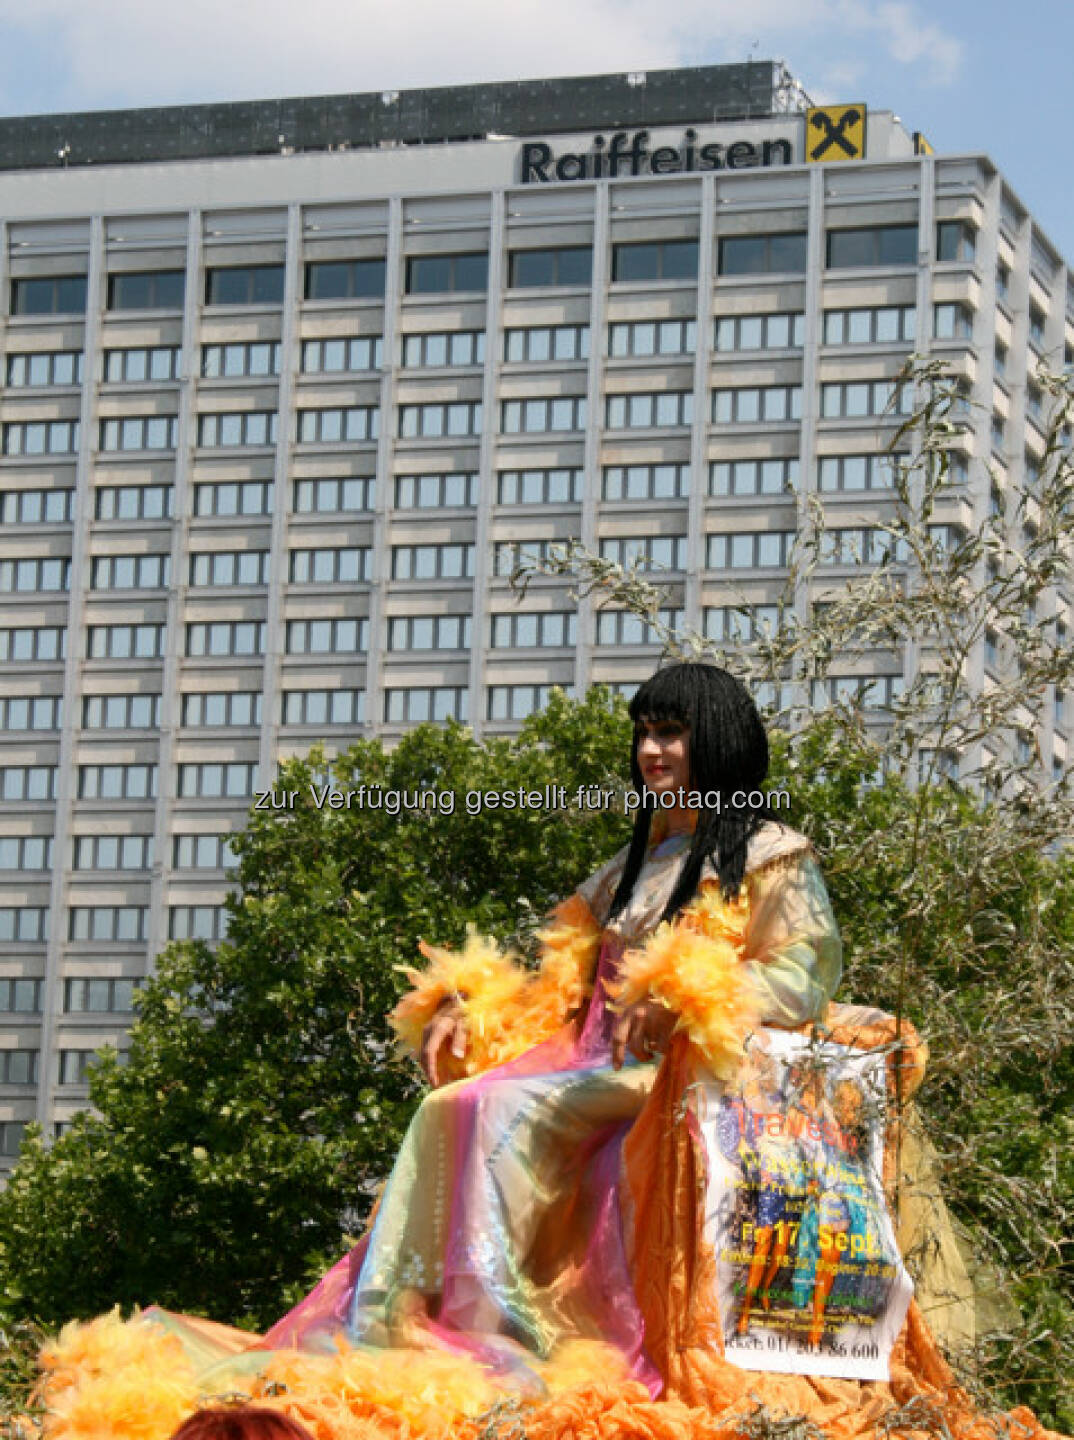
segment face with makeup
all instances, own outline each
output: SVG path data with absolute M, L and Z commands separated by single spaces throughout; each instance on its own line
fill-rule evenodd
M 643 716 L 635 724 L 635 740 L 637 760 L 644 784 L 649 791 L 659 796 L 667 792 L 690 791 L 690 737 L 688 727 L 678 720 L 656 720 Z

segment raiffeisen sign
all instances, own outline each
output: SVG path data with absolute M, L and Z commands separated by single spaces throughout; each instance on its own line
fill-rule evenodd
M 658 176 L 720 170 L 790 165 L 795 162 L 793 141 L 785 135 L 713 139 L 702 138 L 693 127 L 685 129 L 679 144 L 653 143 L 649 130 L 617 131 L 609 136 L 595 134 L 586 151 L 563 151 L 557 155 L 547 140 L 525 141 L 520 150 L 520 183 L 548 183 L 648 175 Z

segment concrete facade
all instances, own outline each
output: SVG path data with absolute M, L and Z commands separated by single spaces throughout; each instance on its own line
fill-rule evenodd
M 969 532 L 996 502 L 990 474 L 1020 481 L 1044 448 L 1034 367 L 1074 359 L 1074 285 L 1067 267 L 986 157 L 923 155 L 891 114 L 869 114 L 865 159 L 811 165 L 804 96 L 779 66 L 725 85 L 753 98 L 736 112 L 708 71 L 677 72 L 646 111 L 646 77 L 601 77 L 608 119 L 582 82 L 550 82 L 544 99 L 514 95 L 511 135 L 396 137 L 334 128 L 330 106 L 302 153 L 253 153 L 275 107 L 218 126 L 204 153 L 172 159 L 130 139 L 124 163 L 96 164 L 89 145 L 34 170 L 18 147 L 0 167 L 0 346 L 5 384 L 0 404 L 0 1165 L 9 1165 L 29 1119 L 54 1132 L 86 1101 L 85 1062 L 99 1044 L 124 1041 L 132 990 L 170 936 L 220 936 L 228 883 L 226 842 L 282 755 L 456 714 L 484 733 L 508 732 L 556 686 L 635 686 L 658 653 L 627 617 L 575 604 L 559 581 L 536 580 L 520 607 L 506 582 L 516 551 L 574 537 L 617 558 L 641 552 L 668 569 L 684 623 L 725 636 L 734 603 L 771 606 L 785 586 L 787 552 L 811 495 L 822 494 L 831 524 L 859 534 L 891 507 L 882 458 L 898 418 L 884 414 L 892 379 L 911 350 L 950 357 L 973 400 L 941 522 Z M 878 706 L 898 692 L 911 657 L 880 655 L 841 682 L 879 675 Z M 1065 760 L 1070 724 L 1057 696 L 1055 732 L 1041 738 L 1047 764 Z M 1055 594 L 1051 616 L 1069 625 L 1070 596 Z M 194 136 L 205 130 L 191 108 L 179 129 Z M 990 659 L 981 649 L 972 680 L 981 685 Z M 466 117 L 464 91 L 442 113 Z M 474 86 L 474 115 L 494 101 Z

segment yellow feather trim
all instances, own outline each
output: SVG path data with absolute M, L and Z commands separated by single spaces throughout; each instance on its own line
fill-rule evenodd
M 34 1396 L 46 1409 L 42 1434 L 49 1440 L 166 1440 L 183 1420 L 197 1408 L 199 1392 L 194 1372 L 178 1338 L 138 1315 L 123 1323 L 118 1308 L 87 1324 L 70 1323 L 40 1353 L 39 1364 L 43 1374 Z
M 389 1020 L 404 1046 L 416 1055 L 420 1050 L 422 1033 L 444 1000 L 452 998 L 460 1005 L 468 1029 L 468 1045 L 464 1060 L 451 1059 L 448 1071 L 450 1078 L 473 1075 L 505 1063 L 552 1036 L 582 1003 L 591 986 L 602 932 L 584 899 L 575 895 L 552 912 L 551 924 L 538 933 L 541 944 L 539 970 L 529 972 L 513 955 L 502 952 L 493 941 L 469 931 L 463 949 L 457 952 L 424 944 L 419 947 L 430 963 L 426 970 L 403 969 L 415 988 L 398 1003 Z
M 622 1008 L 652 998 L 676 1013 L 676 1031 L 685 1033 L 706 1065 L 719 1079 L 730 1081 L 740 1064 L 748 1035 L 758 1022 L 759 1012 L 755 991 L 741 965 L 749 906 L 744 897 L 724 902 L 716 885 L 709 884 L 674 923 L 663 922 L 639 948 L 625 952 L 612 996 Z

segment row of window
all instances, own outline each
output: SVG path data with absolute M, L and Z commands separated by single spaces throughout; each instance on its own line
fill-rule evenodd
M 825 263 L 832 268 L 916 265 L 918 257 L 918 226 L 914 223 L 827 230 Z M 658 241 L 614 243 L 610 276 L 615 284 L 697 280 L 699 251 L 697 239 L 671 239 Z M 719 274 L 803 273 L 806 261 L 806 231 L 720 238 L 718 245 Z M 508 283 L 511 288 L 590 285 L 592 274 L 592 249 L 588 245 L 511 250 L 508 259 Z M 417 295 L 486 291 L 488 283 L 488 253 L 475 251 L 409 258 L 406 263 L 405 292 Z M 284 300 L 285 268 L 282 264 L 212 267 L 206 272 L 204 298 L 207 305 L 279 305 Z M 307 300 L 381 299 L 384 294 L 385 260 L 374 259 L 307 263 L 304 268 L 304 295 Z M 182 309 L 186 278 L 183 270 L 114 273 L 107 284 L 109 310 Z M 86 276 L 16 278 L 11 284 L 12 315 L 83 314 L 88 300 Z M 942 262 L 974 259 L 976 231 L 965 221 L 939 221 L 936 231 L 936 259 Z

